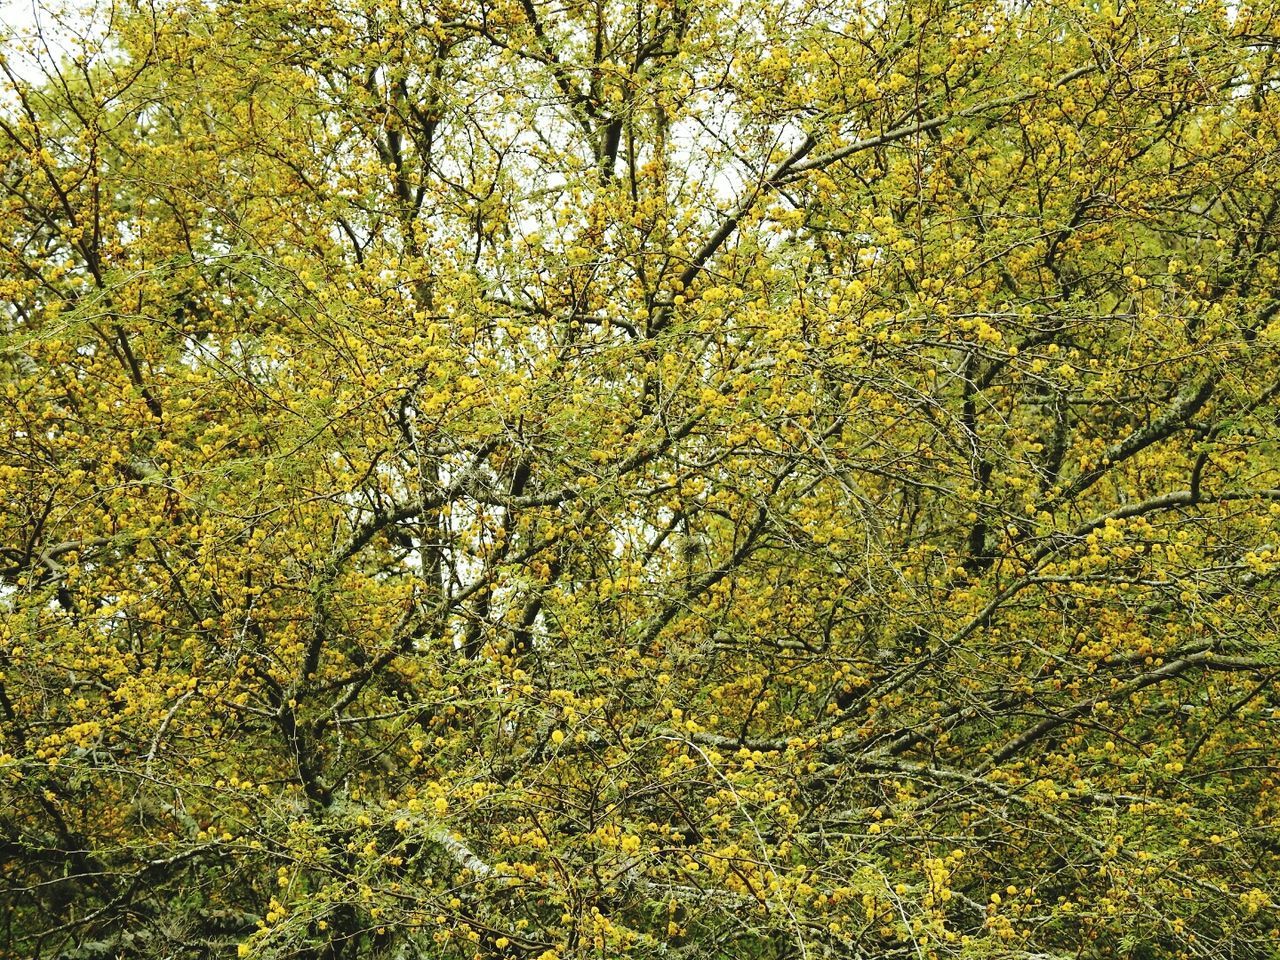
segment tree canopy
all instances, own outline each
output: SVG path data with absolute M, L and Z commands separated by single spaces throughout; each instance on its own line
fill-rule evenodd
M 1280 3 L 1058 0 L 124 0 L 41 12 L 38 26 L 11 32 L 0 60 L 0 817 L 0 953 L 11 957 L 512 958 L 1274 958 L 1280 955 L 1280 523 Z

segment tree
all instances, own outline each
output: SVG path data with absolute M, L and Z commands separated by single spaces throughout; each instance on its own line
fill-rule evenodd
M 1280 692 L 1276 573 L 1280 571 L 1277 10 L 1274 4 L 892 2 L 489 2 L 134 0 L 60 15 L 9 48 L 0 130 L 0 298 L 4 303 L 0 429 L 0 903 L 5 954 L 38 957 L 615 957 L 1276 957 L 1280 805 L 1274 747 Z

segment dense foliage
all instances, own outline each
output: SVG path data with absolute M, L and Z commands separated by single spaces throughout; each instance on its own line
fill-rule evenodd
M 1280 957 L 1280 588 L 1280 73 L 1275 2 L 944 0 L 294 0 L 127 0 L 97 9 L 53 12 L 5 46 L 0 137 L 0 954 L 15 957 L 511 958 Z

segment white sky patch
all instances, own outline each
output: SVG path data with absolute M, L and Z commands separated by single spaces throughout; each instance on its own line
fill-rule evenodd
M 70 72 L 79 72 L 89 63 L 98 62 L 115 51 L 112 26 L 120 12 L 114 0 L 69 0 L 65 2 L 41 0 L 0 0 L 0 57 L 6 70 L 19 83 L 39 87 Z M 11 78 L 0 73 L 0 109 L 11 109 L 17 103 Z

